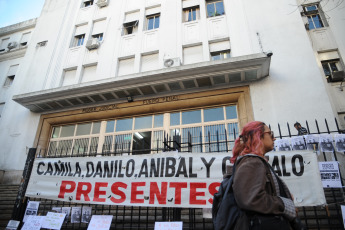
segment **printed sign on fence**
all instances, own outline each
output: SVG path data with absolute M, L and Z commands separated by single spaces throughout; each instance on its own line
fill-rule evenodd
M 168 207 L 212 208 L 213 194 L 217 191 L 227 167 L 230 163 L 230 153 L 162 153 L 158 154 L 106 157 L 45 158 L 39 158 L 35 160 L 29 184 L 25 196 L 32 197 L 81 203 L 86 203 L 116 205 Z M 270 152 L 270 158 L 275 169 L 291 187 L 298 187 L 302 184 L 307 184 L 314 180 L 318 181 L 314 186 L 320 186 L 322 193 L 315 193 L 318 189 L 313 188 L 313 191 L 307 192 L 294 189 L 293 196 L 303 199 L 303 203 L 298 201 L 296 205 L 317 205 L 326 203 L 319 196 L 323 196 L 323 192 L 315 153 L 308 151 L 297 151 L 287 152 Z M 79 223 L 81 210 L 76 210 L 77 214 Z M 72 223 L 74 218 L 72 208 Z
M 155 222 L 155 225 L 154 230 L 182 230 L 183 224 L 183 222 Z
M 61 229 L 61 227 L 63 223 L 65 217 L 65 213 L 60 213 L 48 212 L 42 224 L 42 228 L 53 229 Z
M 319 162 L 319 169 L 320 171 L 322 184 L 324 188 L 330 187 L 333 188 L 341 188 L 342 186 L 340 174 L 339 170 L 338 163 L 337 161 L 333 161 L 329 162 Z
M 45 218 L 45 216 L 35 216 L 31 215 L 27 217 L 26 221 L 21 229 L 24 230 L 40 230 L 43 222 Z
M 93 215 L 91 218 L 91 220 L 88 226 L 88 229 L 86 230 L 109 230 L 110 228 L 113 216 L 111 215 Z

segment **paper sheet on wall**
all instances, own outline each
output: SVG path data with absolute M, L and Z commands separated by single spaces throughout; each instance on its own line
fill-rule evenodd
M 321 177 L 322 184 L 324 188 L 340 188 L 342 187 L 340 174 L 339 170 L 338 163 L 337 161 L 334 161 L 330 162 L 319 162 L 319 166 Z
M 93 215 L 90 222 L 87 230 L 109 230 L 110 228 L 113 216 L 111 215 Z
M 47 215 L 42 224 L 42 228 L 53 229 L 61 229 L 61 227 L 63 223 L 65 217 L 65 213 L 58 213 L 48 212 Z
M 38 230 L 40 229 L 45 218 L 45 216 L 33 216 L 31 215 L 27 217 L 26 221 L 21 229 L 22 230 Z
M 155 226 L 154 230 L 182 230 L 183 222 L 155 222 Z
M 27 205 L 27 206 L 23 220 L 24 224 L 25 223 L 29 215 L 30 216 L 36 216 L 38 211 L 39 206 L 39 202 L 35 201 L 29 201 Z

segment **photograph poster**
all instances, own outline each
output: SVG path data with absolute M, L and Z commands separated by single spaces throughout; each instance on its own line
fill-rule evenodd
M 71 210 L 71 207 L 62 207 L 62 213 L 66 214 L 65 215 L 64 223 L 67 223 L 68 222 Z
M 23 222 L 26 222 L 27 218 L 32 215 L 35 216 L 37 215 L 39 206 L 39 202 L 35 201 L 28 201 L 27 207 L 24 215 Z
M 345 134 L 336 134 L 335 137 L 335 141 L 336 151 L 341 152 L 345 152 Z
M 81 207 L 72 207 L 71 216 L 71 223 L 80 223 L 81 221 Z
M 333 152 L 334 148 L 333 147 L 333 139 L 331 134 L 321 134 L 320 137 L 320 150 L 323 152 Z
M 290 140 L 288 139 L 276 139 L 275 141 L 276 151 L 291 151 L 290 142 Z
M 305 140 L 306 142 L 307 150 L 316 151 L 320 150 L 319 149 L 319 134 L 312 134 L 310 135 L 304 135 Z
M 81 222 L 84 223 L 89 223 L 91 219 L 92 207 L 87 206 L 83 206 L 82 211 L 82 215 Z
M 294 136 L 296 137 L 291 137 L 291 141 L 293 150 L 305 150 L 306 148 L 303 136 Z

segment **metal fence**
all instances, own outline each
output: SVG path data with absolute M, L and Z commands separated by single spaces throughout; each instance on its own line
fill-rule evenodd
M 81 207 L 86 206 L 92 207 L 92 215 L 113 215 L 114 217 L 112 222 L 111 229 L 153 229 L 156 221 L 183 221 L 183 229 L 194 229 L 213 230 L 212 220 L 207 218 L 203 218 L 203 209 L 184 208 L 136 207 L 129 206 L 76 204 L 75 203 L 41 199 L 32 199 L 40 202 L 39 211 L 43 216 L 54 207 L 72 207 L 77 206 Z M 114 143 L 110 146 L 105 144 L 101 153 L 94 151 L 99 146 L 91 146 L 87 152 L 84 147 L 82 151 L 74 151 L 66 149 L 44 150 L 37 150 L 36 157 L 61 157 L 94 156 L 98 155 L 105 156 L 118 156 L 124 154 L 138 154 L 163 152 L 175 150 L 182 152 L 216 152 L 230 152 L 238 133 L 235 129 L 231 131 L 231 139 L 228 135 L 226 130 L 211 132 L 204 132 L 208 134 L 203 137 L 201 133 L 189 133 L 182 138 L 177 133 L 170 135 L 164 133 L 163 138 L 155 140 L 154 148 L 147 148 L 147 144 L 143 143 L 140 149 L 140 143 L 132 149 L 130 143 L 126 142 L 118 142 Z M 343 188 L 328 188 L 324 189 L 328 206 L 303 207 L 299 208 L 299 216 L 308 229 L 343 229 L 343 221 L 341 211 L 341 205 L 344 204 L 344 192 Z M 27 162 L 27 166 L 23 174 L 24 179 L 14 208 L 12 218 L 19 220 L 23 219 L 27 198 L 23 197 L 28 182 L 33 161 L 28 158 Z M 322 129 L 318 121 L 311 123 L 306 121 L 302 126 L 306 127 L 308 134 L 339 133 L 345 133 L 344 131 L 339 128 L 336 118 L 332 126 L 336 128 L 331 130 L 326 119 L 323 124 L 324 128 Z M 277 139 L 289 138 L 297 135 L 297 131 L 292 132 L 291 126 L 288 122 L 286 125 L 279 125 L 270 128 L 278 131 Z M 337 160 L 342 162 L 344 157 L 344 152 L 336 152 L 335 150 L 331 153 L 327 153 L 323 152 L 318 156 L 320 161 L 330 161 Z M 62 229 L 86 229 L 88 224 L 84 223 L 73 224 L 69 222 L 63 224 Z M 71 154 L 66 154 L 69 150 Z

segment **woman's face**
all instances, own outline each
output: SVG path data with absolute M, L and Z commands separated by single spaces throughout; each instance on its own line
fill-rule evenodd
M 277 140 L 273 137 L 272 136 L 271 131 L 266 124 L 264 127 L 264 133 L 262 138 L 263 146 L 263 152 L 264 154 L 268 152 L 273 150 L 274 148 L 274 140 Z

